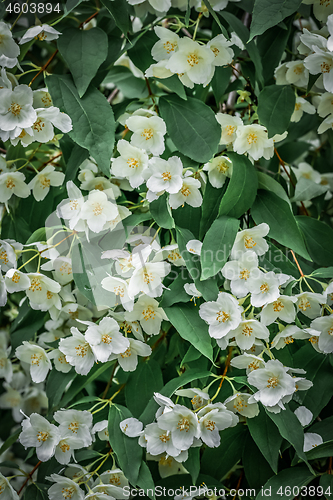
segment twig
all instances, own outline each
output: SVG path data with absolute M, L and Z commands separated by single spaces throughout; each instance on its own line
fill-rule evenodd
M 119 89 L 117 88 L 115 88 L 110 94 L 107 99 L 107 101 L 111 104 L 113 100 L 117 95 L 119 93 Z
M 242 469 L 240 475 L 236 488 L 236 493 L 233 498 L 233 500 L 235 500 L 237 495 L 237 493 L 240 487 L 241 482 L 243 477 L 243 473 L 244 473 Z
M 106 399 L 105 398 L 111 386 L 114 374 L 117 366 L 118 366 L 118 362 L 116 362 L 113 368 L 110 378 L 104 391 L 102 397 L 102 399 Z
M 36 78 L 43 72 L 44 72 L 49 65 L 52 61 L 58 52 L 58 49 L 56 49 L 56 50 L 51 56 L 47 62 L 45 64 L 32 79 L 29 84 L 29 88 L 30 87 Z
M 300 273 L 303 278 L 304 276 L 304 274 L 298 262 L 294 252 L 292 251 L 294 250 L 290 250 L 292 254 L 294 260 Z
M 17 493 L 18 493 L 18 496 L 31 478 L 33 474 L 42 463 L 42 461 L 39 461 L 28 475 L 25 481 Z
M 88 23 L 91 20 L 99 14 L 99 11 L 97 11 L 89 17 L 79 25 L 79 28 L 82 28 L 84 24 Z
M 38 171 L 41 171 L 47 164 L 51 163 L 57 158 L 61 156 L 62 156 L 63 153 L 61 152 L 59 153 L 47 161 L 42 164 L 41 167 L 38 168 Z

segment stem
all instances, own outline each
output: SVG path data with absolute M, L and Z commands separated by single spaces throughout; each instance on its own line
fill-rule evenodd
M 193 40 L 195 40 L 199 24 L 200 20 L 202 16 L 202 12 L 200 12 L 196 21 L 195 28 L 193 36 Z
M 29 84 L 29 88 L 30 87 L 36 78 L 43 72 L 44 72 L 49 65 L 55 57 L 58 52 L 58 49 L 56 49 L 56 50 L 51 56 L 47 62 L 45 63 L 43 67 L 41 67 L 37 74 L 33 77 Z
M 99 14 L 99 11 L 97 11 L 89 17 L 79 25 L 79 28 L 82 28 L 84 24 L 88 23 L 91 20 Z
M 42 461 L 39 461 L 28 475 L 27 478 L 17 493 L 18 493 L 18 496 L 31 478 L 33 474 L 42 463 Z
M 23 5 L 27 5 L 29 1 L 30 0 L 27 0 L 22 6 L 21 12 L 20 12 L 18 16 L 15 20 L 10 29 L 11 31 L 13 28 L 14 27 L 21 16 L 23 12 Z
M 294 250 L 290 250 L 292 254 L 294 260 L 300 273 L 302 278 L 304 278 L 304 274 L 298 262 L 294 252 L 292 251 Z
M 117 360 L 113 368 L 110 378 L 104 391 L 102 397 L 102 399 L 106 399 L 105 398 L 111 386 L 113 378 L 117 365 L 118 367 L 118 362 Z
M 227 372 L 230 365 L 231 358 L 232 352 L 232 348 L 229 347 L 229 349 L 225 366 L 224 371 L 222 375 L 220 383 L 218 388 L 215 394 L 211 399 L 212 402 L 215 398 L 216 398 L 220 391 L 225 377 Z

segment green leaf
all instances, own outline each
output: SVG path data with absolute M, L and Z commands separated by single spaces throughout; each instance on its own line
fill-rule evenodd
M 78 244 L 74 244 L 72 251 L 72 258 L 75 265 L 73 268 L 73 275 L 74 281 L 76 285 L 79 290 L 92 304 L 96 305 L 94 295 L 87 272 L 88 270 L 90 275 L 92 269 L 89 265 L 89 260 L 84 258 L 84 248 L 80 242 Z M 87 266 L 89 266 L 87 270 Z
M 313 271 L 310 276 L 312 276 L 322 278 L 333 278 L 333 267 L 330 267 L 326 268 L 320 268 Z
M 127 50 L 127 54 L 135 66 L 143 72 L 147 70 L 150 65 L 156 63 L 151 54 L 152 46 L 158 41 L 158 37 L 156 35 L 153 31 L 148 31 L 137 38 L 133 47 Z
M 167 289 L 163 290 L 163 295 L 160 304 L 161 307 L 169 307 L 177 302 L 186 302 L 190 301 L 190 296 L 185 292 L 184 285 L 190 281 L 191 281 L 190 275 L 182 270 L 178 275 L 170 284 L 168 282 Z M 176 272 L 174 269 L 172 272 Z
M 33 483 L 35 484 L 30 484 L 27 488 L 24 493 L 23 500 L 47 500 L 48 496 L 46 491 L 42 490 L 41 487 L 42 485 L 37 484 L 39 483 Z M 45 489 L 45 484 L 44 487 Z
M 160 394 L 161 394 L 167 397 L 171 397 L 177 389 L 186 385 L 196 380 L 201 380 L 211 375 L 211 371 L 206 371 L 195 369 L 189 369 L 184 373 L 180 376 L 171 380 L 160 390 Z M 141 421 L 146 425 L 152 422 L 155 414 L 159 406 L 155 401 L 152 396 L 145 410 L 140 416 L 139 420 Z
M 208 474 L 219 479 L 224 477 L 235 465 L 241 458 L 246 436 L 248 431 L 245 425 L 238 425 L 234 427 L 225 429 L 224 431 L 220 432 L 221 440 L 221 445 L 217 448 L 206 448 L 202 456 L 201 469 L 201 474 Z
M 264 268 L 268 271 L 273 271 L 276 273 L 283 273 L 291 275 L 295 278 L 299 278 L 299 272 L 297 268 L 286 256 L 280 249 L 275 246 L 272 242 L 268 241 L 269 249 L 264 255 L 259 257 L 259 265 Z
M 273 471 L 256 444 L 249 433 L 246 438 L 245 446 L 243 452 L 242 463 L 244 467 L 244 471 L 245 477 L 248 482 L 250 487 L 259 489 L 272 475 L 273 477 Z M 248 422 L 253 419 L 250 418 L 246 420 Z
M 199 236 L 201 240 L 213 222 L 217 217 L 221 200 L 224 195 L 227 188 L 227 182 L 220 189 L 214 188 L 208 180 L 207 181 L 203 197 L 202 210 L 202 216 L 200 222 L 200 231 Z
M 184 462 L 184 466 L 189 473 L 191 474 L 191 477 L 194 485 L 196 482 L 200 472 L 200 448 L 190 448 L 188 451 L 188 459 Z
M 213 361 L 213 350 L 210 337 L 208 333 L 208 325 L 199 317 L 198 309 L 191 302 L 190 304 L 186 304 L 174 305 L 169 308 L 165 308 L 164 310 L 169 320 L 178 332 L 180 336 L 189 342 L 199 351 L 210 360 Z
M 308 251 L 313 261 L 322 266 L 328 266 L 332 264 L 333 252 L 333 229 L 324 222 L 305 216 L 297 216 L 296 219 L 297 223 L 303 234 Z
M 139 472 L 139 475 L 136 484 L 139 488 L 145 490 L 145 491 L 147 495 L 150 499 L 155 500 L 155 494 L 153 493 L 155 489 L 155 484 L 148 466 L 144 461 L 142 461 Z
M 269 82 L 273 77 L 274 71 L 280 62 L 288 40 L 292 23 L 290 21 L 288 31 L 277 26 L 275 26 L 269 29 L 256 40 L 258 49 L 261 57 L 265 82 Z
M 248 428 L 253 439 L 261 452 L 275 473 L 278 472 L 279 451 L 283 440 L 276 426 L 261 407 L 259 415 L 253 418 L 247 419 Z
M 136 484 L 137 483 L 139 476 L 142 459 L 142 448 L 138 443 L 138 438 L 130 438 L 123 433 L 120 428 L 120 422 L 132 416 L 131 412 L 125 407 L 120 405 L 112 404 L 109 411 L 108 424 L 109 438 L 110 444 L 117 457 L 118 463 L 124 474 L 131 484 Z
M 188 97 L 187 102 L 175 95 L 168 95 L 160 98 L 159 103 L 160 113 L 166 124 L 168 134 L 179 151 L 190 158 L 198 162 L 207 162 L 213 157 L 217 150 L 221 135 L 221 128 L 216 120 L 213 110 L 201 101 Z
M 333 475 L 326 473 L 328 474 L 323 474 L 320 478 L 319 484 L 322 488 L 323 487 L 325 497 L 323 498 L 331 498 L 333 494 Z
M 327 191 L 326 187 L 302 176 L 301 176 L 297 182 L 294 196 L 291 201 L 293 202 L 302 201 L 308 201 L 317 196 L 321 195 Z
M 262 172 L 257 172 L 258 180 L 258 189 L 264 189 L 268 191 L 270 191 L 274 193 L 289 204 L 290 206 L 291 204 L 288 195 L 282 186 L 282 185 L 269 175 L 266 174 Z
M 276 85 L 271 85 L 263 89 L 259 95 L 258 100 L 258 108 L 257 112 L 259 117 L 260 123 L 268 128 L 268 136 L 271 137 L 277 134 L 283 134 L 288 128 L 293 111 L 294 113 L 296 99 L 295 92 L 290 86 Z
M 287 202 L 278 197 L 275 193 L 264 190 L 258 190 L 257 197 L 251 210 L 251 214 L 256 224 L 266 223 L 270 226 L 269 237 L 274 239 L 281 244 L 292 250 L 307 260 L 312 260 L 307 251 L 301 234 L 295 219 Z
M 155 78 L 155 81 L 158 81 L 163 84 L 166 88 L 175 93 L 181 98 L 185 100 L 187 100 L 187 95 L 185 91 L 184 85 L 183 85 L 178 77 L 178 75 L 173 75 L 169 77 L 162 79 Z
M 249 40 L 250 33 L 248 29 L 241 20 L 231 13 L 224 10 L 219 13 L 227 22 L 236 33 L 241 39 L 245 46 L 246 50 L 247 50 L 251 60 L 254 64 L 256 72 L 256 78 L 259 84 L 263 86 L 264 83 L 263 78 L 263 70 L 262 61 L 260 56 L 259 51 L 254 41 Z
M 74 144 L 72 151 L 66 165 L 65 177 L 64 184 L 71 180 L 73 181 L 76 177 L 78 169 L 85 159 L 86 160 L 89 156 L 89 152 L 85 149 L 81 147 L 77 144 Z
M 292 500 L 301 492 L 300 488 L 310 483 L 315 478 L 305 466 L 299 466 L 282 470 L 281 472 L 268 480 L 256 498 L 258 500 L 269 497 L 272 500 Z M 295 489 L 293 494 L 293 488 Z M 294 494 L 296 490 L 297 494 Z
M 76 28 L 68 28 L 64 30 L 58 40 L 57 46 L 61 54 L 68 66 L 72 75 L 80 98 L 84 95 L 91 81 L 97 72 L 98 69 L 105 60 L 108 53 L 108 38 L 105 32 L 97 27 L 87 30 L 83 30 Z
M 306 453 L 308 460 L 311 460 L 321 458 L 331 457 L 333 454 L 333 440 L 331 440 L 318 445 Z
M 71 117 L 73 125 L 73 129 L 69 134 L 73 141 L 82 147 L 88 149 L 90 154 L 96 161 L 100 169 L 105 175 L 110 176 L 110 159 L 113 152 L 115 128 L 115 123 L 113 113 L 111 107 L 104 96 L 97 89 L 90 87 L 81 99 L 70 77 L 66 76 L 50 75 L 46 80 L 54 104 Z
M 158 363 L 150 358 L 148 362 L 140 363 L 134 373 L 130 375 L 125 387 L 125 398 L 128 409 L 132 412 L 133 416 L 138 417 L 144 410 L 151 397 L 152 392 L 158 392 L 163 386 L 163 379 L 161 369 Z
M 129 31 L 131 31 L 131 23 L 126 0 L 101 0 L 104 6 L 110 14 L 118 27 L 122 32 L 126 36 Z
M 239 220 L 230 217 L 222 216 L 213 222 L 204 239 L 201 254 L 201 280 L 205 280 L 217 274 L 222 268 L 226 262 L 229 256 L 239 228 Z
M 157 224 L 161 227 L 168 229 L 174 228 L 175 224 L 172 216 L 170 206 L 168 202 L 168 197 L 167 193 L 165 193 L 150 204 L 150 211 L 152 216 Z
M 213 18 L 217 24 L 220 29 L 222 34 L 229 40 L 230 38 L 227 31 L 221 23 L 216 13 L 213 9 L 211 5 L 209 0 L 203 0 L 203 2 L 207 8 L 210 14 Z
M 0 448 L 0 454 L 2 454 L 17 441 L 19 435 L 22 431 L 22 429 L 20 428 L 17 430 L 7 438 Z
M 77 374 L 72 370 L 67 373 L 63 373 L 53 369 L 50 373 L 47 378 L 46 387 L 46 394 L 48 398 L 48 406 L 50 411 L 53 408 L 58 405 L 65 390 L 70 381 L 72 381 L 76 378 Z
M 303 428 L 300 422 L 294 413 L 290 409 L 289 407 L 285 407 L 287 408 L 276 414 L 267 411 L 267 414 L 269 417 L 275 424 L 277 426 L 282 437 L 288 441 L 294 448 L 299 457 L 307 463 L 307 457 L 303 451 L 304 439 L 304 433 Z
M 219 215 L 228 215 L 231 217 L 237 218 L 244 214 L 252 205 L 255 200 L 257 192 L 258 180 L 256 170 L 250 161 L 243 155 L 239 155 L 236 153 L 228 153 L 228 156 L 233 164 L 233 172 L 229 183 L 225 193 L 221 201 L 219 209 Z
M 229 84 L 232 73 L 232 67 L 219 67 L 215 68 L 214 76 L 211 82 L 212 87 L 214 96 L 217 104 L 219 104 L 221 101 Z
M 252 40 L 255 35 L 260 35 L 273 26 L 275 26 L 289 16 L 295 13 L 301 4 L 303 0 L 255 0 L 250 31 Z

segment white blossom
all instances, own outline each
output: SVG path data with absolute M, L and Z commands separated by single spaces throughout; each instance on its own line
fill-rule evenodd
M 259 414 L 259 405 L 255 402 L 250 403 L 248 399 L 252 396 L 250 394 L 237 392 L 235 393 L 224 401 L 224 404 L 227 409 L 239 414 L 248 418 L 253 418 Z
M 46 24 L 30 27 L 26 32 L 21 39 L 19 43 L 22 44 L 26 43 L 34 39 L 34 38 L 42 41 L 46 40 L 51 41 L 57 39 L 61 33 L 50 26 Z
M 61 436 L 59 429 L 55 425 L 48 423 L 50 422 L 37 413 L 32 413 L 29 418 L 22 421 L 22 431 L 19 436 L 19 441 L 25 448 L 32 447 L 36 447 L 36 451 L 37 457 L 40 461 L 45 462 L 51 458 L 54 455 L 56 446 L 60 440 Z
M 238 297 L 245 297 L 248 293 L 248 289 L 246 285 L 248 279 L 254 275 L 254 276 L 259 273 L 258 266 L 258 258 L 256 253 L 252 250 L 248 250 L 241 254 L 240 254 L 237 260 L 233 260 L 226 263 L 222 269 L 222 273 L 224 277 L 230 281 L 230 286 L 232 293 Z M 236 250 L 234 250 L 234 254 L 236 254 Z
M 144 150 L 131 144 L 125 140 L 119 140 L 117 146 L 120 156 L 112 160 L 111 172 L 116 176 L 127 178 L 129 180 L 131 187 L 135 188 L 141 185 L 144 181 L 143 172 L 148 166 L 148 155 Z
M 161 155 L 165 149 L 164 140 L 164 136 L 166 133 L 166 126 L 164 120 L 157 116 L 145 117 L 147 116 L 131 115 L 126 121 L 126 125 L 133 133 L 131 140 L 131 144 L 136 147 L 140 148 L 157 156 Z
M 220 189 L 224 184 L 227 178 L 230 178 L 232 174 L 232 168 L 233 168 L 231 160 L 225 156 L 217 156 L 204 165 L 203 170 L 208 172 L 208 176 L 209 180 L 213 187 Z
M 130 344 L 128 348 L 123 352 L 117 355 L 113 354 L 111 355 L 110 360 L 114 359 L 118 359 L 119 364 L 124 371 L 133 371 L 136 369 L 138 362 L 138 356 L 146 356 L 144 357 L 150 356 L 151 352 L 152 352 L 151 347 L 147 344 L 138 340 L 134 339 L 128 339 Z
M 311 328 L 320 332 L 318 340 L 318 346 L 321 352 L 327 354 L 333 352 L 333 315 L 331 314 L 327 316 L 318 317 L 311 322 Z
M 89 344 L 84 337 L 77 328 L 73 327 L 71 329 L 72 336 L 60 340 L 59 346 L 59 350 L 66 356 L 66 361 L 75 367 L 76 372 L 82 375 L 87 375 L 94 364 L 95 358 L 92 349 Z
M 162 321 L 168 319 L 163 309 L 159 307 L 159 303 L 154 299 L 148 296 L 142 295 L 134 305 L 132 312 L 125 312 L 125 319 L 129 321 L 134 321 L 138 320 L 143 330 L 149 335 L 159 335 Z
M 120 428 L 123 433 L 129 437 L 137 437 L 142 434 L 143 424 L 137 419 L 133 417 L 130 417 L 120 422 Z
M 89 344 L 95 356 L 96 361 L 106 362 L 112 353 L 119 354 L 125 351 L 130 346 L 129 340 L 120 333 L 118 322 L 109 317 L 106 317 L 101 320 L 99 324 L 91 323 L 85 333 L 85 339 Z
M 26 198 L 30 195 L 30 190 L 27 184 L 25 184 L 25 176 L 22 172 L 18 172 L 6 173 L 7 172 L 0 174 L 0 203 L 6 203 L 10 199 L 13 194 L 21 198 Z
M 216 119 L 221 126 L 221 137 L 220 144 L 228 145 L 232 143 L 236 140 L 236 133 L 238 129 L 244 127 L 243 122 L 241 118 L 237 116 L 232 116 L 226 113 L 216 113 Z
M 273 139 L 268 137 L 267 128 L 257 124 L 252 124 L 237 128 L 236 133 L 236 138 L 233 144 L 233 148 L 235 152 L 241 155 L 247 152 L 253 160 L 259 160 L 259 158 L 263 157 L 268 160 L 272 157 L 271 151 L 273 144 Z
M 193 207 L 197 207 L 201 206 L 202 202 L 202 196 L 199 190 L 201 185 L 199 180 L 192 177 L 185 177 L 182 181 L 182 185 L 178 193 L 169 195 L 169 203 L 172 209 L 176 209 L 185 204 L 186 203 Z
M 118 212 L 116 204 L 109 201 L 107 195 L 103 192 L 98 190 L 94 190 L 89 193 L 88 198 L 84 203 L 81 208 L 80 214 L 80 218 L 87 221 L 87 224 L 90 230 L 96 233 L 98 233 L 102 231 L 106 222 L 115 218 L 118 214 Z
M 54 483 L 48 490 L 48 495 L 50 500 L 58 500 L 62 498 L 66 499 L 75 500 L 84 500 L 84 492 L 75 481 L 66 477 L 55 474 L 51 474 L 51 476 L 45 478 L 49 480 L 54 481 Z
M 154 44 L 151 52 L 152 56 L 156 61 L 160 61 L 165 59 L 169 59 L 173 53 L 177 51 L 178 47 L 179 36 L 175 33 L 170 30 L 160 26 L 155 26 L 154 30 L 156 34 L 160 40 Z
M 235 241 L 231 251 L 231 259 L 237 259 L 244 253 L 249 250 L 251 250 L 259 256 L 264 255 L 268 250 L 268 244 L 264 238 L 269 232 L 269 227 L 267 223 L 262 223 L 250 229 L 246 229 L 237 233 Z
M 199 312 L 199 316 L 209 324 L 209 335 L 214 338 L 219 339 L 226 336 L 233 329 L 237 328 L 242 319 L 241 314 L 243 309 L 232 295 L 224 292 L 220 292 L 216 301 L 214 302 L 206 302 L 200 306 Z
M 323 439 L 319 434 L 315 433 L 305 433 L 304 436 L 304 444 L 303 451 L 305 452 L 309 451 L 314 448 L 323 443 Z
M 70 409 L 71 410 L 60 410 L 55 413 L 53 417 L 58 424 L 59 422 L 59 430 L 62 438 L 69 437 L 74 437 L 82 441 L 84 446 L 89 446 L 92 442 L 92 437 L 91 433 L 92 427 L 92 414 L 87 410 L 82 411 Z
M 62 185 L 65 177 L 64 173 L 55 170 L 55 168 L 51 165 L 47 165 L 44 169 L 33 178 L 30 182 L 28 186 L 32 190 L 34 198 L 38 201 L 40 201 L 44 199 L 50 190 L 50 186 L 58 186 Z
M 0 106 L 1 128 L 4 131 L 12 131 L 18 127 L 21 128 L 31 127 L 37 119 L 37 114 L 32 105 L 33 101 L 33 93 L 30 87 L 26 85 L 19 85 L 15 87 L 13 91 L 9 89 L 0 89 Z
M 316 293 L 308 292 L 303 292 L 294 296 L 298 299 L 297 300 L 296 307 L 298 311 L 303 313 L 306 316 L 312 319 L 316 318 L 316 317 L 320 316 L 321 310 L 321 304 L 327 303 L 326 302 L 324 295 Z
M 186 450 L 193 444 L 194 438 L 198 438 L 200 435 L 199 423 L 196 414 L 184 406 L 176 404 L 171 411 L 164 413 L 157 418 L 157 423 L 160 428 L 171 432 L 171 436 L 172 444 L 177 448 L 181 450 Z
M 45 380 L 48 373 L 52 366 L 47 354 L 43 348 L 26 341 L 22 341 L 22 345 L 16 348 L 15 355 L 22 361 L 30 365 L 30 373 L 32 380 L 36 383 L 42 382 Z

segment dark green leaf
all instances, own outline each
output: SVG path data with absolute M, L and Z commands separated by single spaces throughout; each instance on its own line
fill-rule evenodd
M 62 76 L 52 75 L 47 78 L 47 84 L 55 106 L 66 112 L 71 117 L 73 124 L 73 129 L 68 135 L 80 146 L 87 149 L 105 175 L 110 176 L 110 161 L 113 151 L 115 127 L 115 123 L 113 113 L 111 107 L 103 95 L 96 89 L 90 87 L 81 100 L 72 81 L 69 76 Z
M 232 73 L 232 67 L 216 67 L 213 78 L 211 83 L 215 99 L 218 105 L 221 101 L 229 84 Z
M 86 91 L 91 81 L 97 72 L 98 69 L 105 60 L 108 53 L 108 39 L 106 33 L 97 27 L 87 30 L 82 30 L 75 28 L 68 28 L 62 31 L 62 35 L 58 40 L 58 49 L 68 65 L 74 80 L 79 96 L 82 97 Z
M 188 451 L 188 459 L 184 462 L 184 466 L 186 469 L 191 475 L 193 483 L 194 484 L 196 483 L 198 476 L 200 472 L 200 448 L 190 448 Z
M 17 441 L 18 437 L 22 430 L 20 427 L 18 430 L 17 430 L 7 438 L 0 448 L 0 454 L 2 454 L 9 448 Z
M 108 423 L 109 439 L 112 448 L 116 455 L 120 467 L 131 484 L 137 484 L 139 476 L 142 459 L 142 448 L 138 443 L 138 438 L 131 438 L 125 435 L 120 428 L 120 423 L 124 420 L 132 416 L 131 412 L 126 407 L 114 404 L 112 404 L 109 411 Z
M 239 220 L 231 217 L 221 216 L 213 222 L 204 239 L 201 254 L 201 280 L 205 280 L 217 274 L 222 268 L 226 262 L 229 256 L 239 228 Z
M 221 200 L 224 195 L 227 188 L 227 182 L 220 189 L 214 188 L 208 180 L 207 181 L 203 197 L 202 210 L 202 216 L 200 222 L 200 241 L 210 227 L 213 222 L 217 217 Z
M 63 373 L 53 369 L 48 376 L 46 386 L 46 394 L 48 398 L 49 404 L 49 411 L 53 408 L 58 405 L 65 390 L 70 381 L 74 380 L 77 375 L 73 370 L 67 373 Z
M 254 8 L 252 17 L 251 28 L 251 40 L 255 35 L 260 35 L 273 26 L 275 26 L 289 16 L 295 13 L 301 4 L 301 0 L 255 0 Z
M 71 180 L 73 181 L 76 178 L 77 172 L 80 166 L 89 156 L 87 149 L 81 148 L 78 144 L 74 144 L 72 151 L 66 165 L 65 178 L 64 184 Z
M 233 172 L 225 194 L 224 195 L 221 201 L 219 209 L 219 215 L 228 215 L 231 217 L 237 218 L 244 214 L 252 205 L 256 197 L 257 192 L 258 180 L 256 171 L 249 159 L 236 153 L 228 153 L 228 156 L 231 160 L 233 164 Z
M 296 218 L 298 226 L 299 226 L 302 232 L 310 255 L 313 261 L 322 266 L 328 266 L 332 264 L 333 256 L 333 229 L 324 222 L 305 216 L 297 216 Z
M 332 278 L 333 276 L 333 267 L 329 267 L 327 268 L 321 268 L 317 269 L 311 273 L 311 276 L 322 278 Z
M 139 475 L 136 484 L 137 486 L 145 491 L 147 495 L 150 499 L 155 500 L 155 494 L 153 493 L 155 489 L 155 484 L 148 466 L 144 461 L 142 461 L 139 472 Z
M 205 356 L 212 361 L 213 355 L 213 351 L 207 325 L 200 317 L 197 309 L 192 302 L 189 304 L 185 304 L 175 305 L 169 308 L 164 309 L 169 320 L 178 332 L 180 336 L 189 342 L 199 351 Z
M 274 71 L 280 62 L 287 43 L 290 32 L 291 23 L 289 23 L 289 30 L 284 30 L 277 26 L 273 27 L 257 38 L 257 46 L 262 59 L 263 73 L 265 82 L 269 82 L 273 77 Z
M 314 478 L 309 469 L 304 466 L 299 466 L 283 470 L 277 475 L 268 480 L 256 498 L 258 500 L 269 497 L 272 500 L 291 500 L 297 496 L 300 491 L 301 493 L 301 487 L 310 483 Z M 294 494 L 296 490 L 298 493 Z M 295 488 L 294 493 L 293 488 Z
M 273 471 L 256 444 L 253 440 L 250 434 L 248 434 L 246 439 L 245 446 L 243 451 L 242 462 L 244 467 L 244 471 L 245 477 L 248 482 L 250 487 L 259 489 L 272 475 L 273 477 Z M 251 417 L 247 421 L 253 420 Z
M 288 196 L 286 192 L 280 183 L 278 182 L 272 177 L 271 176 L 261 172 L 257 172 L 258 180 L 258 189 L 265 189 L 265 190 L 273 192 L 278 196 L 285 201 L 290 205 L 290 201 Z
M 253 418 L 246 419 L 249 429 L 251 435 L 261 452 L 275 473 L 278 473 L 278 467 L 279 453 L 283 438 L 281 437 L 277 427 L 268 416 L 265 411 L 261 408 L 259 415 Z
M 277 134 L 283 134 L 287 129 L 289 125 L 291 116 L 294 111 L 296 98 L 294 90 L 290 86 L 272 85 L 263 89 L 259 95 L 258 100 L 258 114 L 260 122 L 263 125 L 268 128 L 268 136 L 271 137 Z
M 154 80 L 161 82 L 166 88 L 175 93 L 181 98 L 185 100 L 187 100 L 187 95 L 185 91 L 184 87 L 177 75 L 171 75 L 173 76 L 163 79 L 154 78 L 156 79 Z
M 119 29 L 126 35 L 131 29 L 131 23 L 126 0 L 101 0 L 102 3 L 111 15 Z
M 170 206 L 168 202 L 168 197 L 167 193 L 165 193 L 150 204 L 150 211 L 152 216 L 158 225 L 161 227 L 168 229 L 174 228 L 175 224 L 172 216 Z
M 213 157 L 217 150 L 221 135 L 221 129 L 215 118 L 214 113 L 211 108 L 202 102 L 193 98 L 189 98 L 185 101 L 174 94 L 160 97 L 159 104 L 160 113 L 166 124 L 167 130 L 170 137 L 180 152 L 194 160 L 200 162 L 207 162 Z
M 135 417 L 139 417 L 144 410 L 151 397 L 152 392 L 158 392 L 163 386 L 163 379 L 161 369 L 158 363 L 150 358 L 148 362 L 140 363 L 135 371 L 135 373 L 131 374 L 125 387 L 125 396 L 127 407 Z
M 269 236 L 288 248 L 293 250 L 307 260 L 311 260 L 306 248 L 295 218 L 291 211 L 290 207 L 287 202 L 278 197 L 275 193 L 264 190 L 258 190 L 257 198 L 256 199 L 251 210 L 251 214 L 256 224 L 266 223 L 270 226 Z
M 317 446 L 310 450 L 306 453 L 308 460 L 311 460 L 321 458 L 331 457 L 333 454 L 333 440 L 330 441 L 326 442 L 325 442 Z
M 156 63 L 151 54 L 152 46 L 158 41 L 158 37 L 156 35 L 153 31 L 148 31 L 138 38 L 133 47 L 127 50 L 127 54 L 136 67 L 140 69 L 143 73 L 147 70 L 150 65 Z
M 333 475 L 326 473 L 328 474 L 323 474 L 320 478 L 319 484 L 322 488 L 323 487 L 325 498 L 329 499 L 330 498 L 333 496 Z

